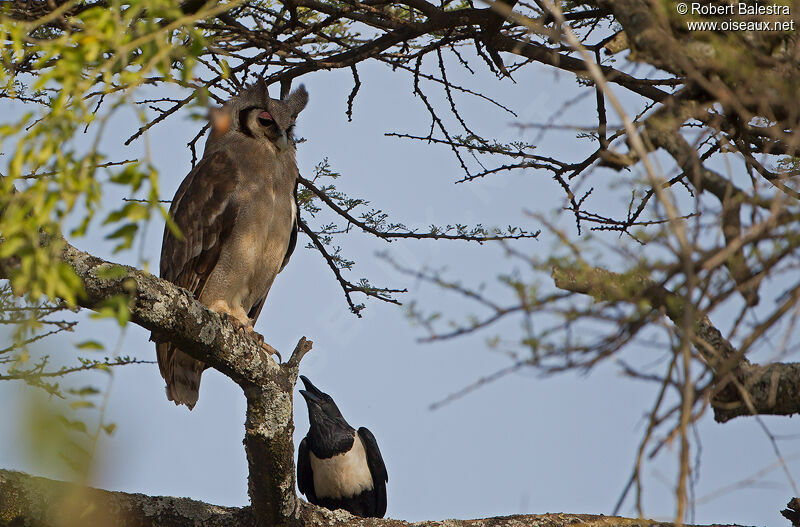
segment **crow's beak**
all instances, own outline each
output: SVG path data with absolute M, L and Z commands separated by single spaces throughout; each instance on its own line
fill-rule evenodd
M 316 406 L 320 406 L 322 401 L 319 397 L 312 393 L 308 391 L 304 390 L 300 390 L 300 394 L 304 397 L 308 405 L 315 404 Z
M 315 397 L 316 399 L 320 399 L 321 395 L 324 393 L 311 383 L 311 381 L 306 377 L 300 374 L 299 378 L 303 382 L 305 389 L 309 393 Z M 301 390 L 301 394 L 302 392 L 305 390 Z

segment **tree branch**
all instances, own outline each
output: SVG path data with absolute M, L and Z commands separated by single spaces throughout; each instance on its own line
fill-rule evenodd
M 201 304 L 187 291 L 167 281 L 131 267 L 108 262 L 81 251 L 64 241 L 63 260 L 71 266 L 83 283 L 85 294 L 79 301 L 81 307 L 92 309 L 102 307 L 103 303 L 114 296 L 125 296 L 130 298 L 129 306 L 131 321 L 153 332 L 152 340 L 167 340 L 177 345 L 188 354 L 225 374 L 242 387 L 260 383 L 279 371 L 279 365 L 269 356 L 255 339 L 236 330 L 235 326 Z
M 715 374 L 716 392 L 711 401 L 717 422 L 725 422 L 738 416 L 753 415 L 791 415 L 800 413 L 800 363 L 778 363 L 766 365 L 751 364 L 722 334 L 705 315 L 695 323 L 694 332 L 699 341 L 694 344 L 700 355 Z M 662 309 L 668 318 L 679 327 L 683 326 L 685 302 L 683 298 L 646 277 L 617 274 L 606 270 L 588 267 L 580 268 L 553 268 L 552 275 L 556 287 L 568 291 L 592 296 L 596 301 L 637 303 L 643 299 L 655 309 Z
M 0 526 L 33 525 L 37 527 L 61 527 L 65 525 L 91 525 L 95 527 L 251 527 L 255 520 L 253 510 L 249 507 L 237 508 L 217 506 L 189 499 L 105 491 L 28 475 L 18 472 L 0 470 Z M 576 514 L 519 515 L 467 520 L 426 521 L 413 524 L 395 519 L 357 518 L 341 510 L 331 511 L 300 502 L 299 513 L 293 523 L 297 525 L 314 525 L 320 527 L 560 527 L 579 524 L 586 527 L 671 527 L 675 524 L 642 519 L 637 520 L 611 516 Z M 69 523 L 70 514 L 79 519 L 77 524 Z
M 381 230 L 358 219 L 337 204 L 322 190 L 315 186 L 313 182 L 298 175 L 298 181 L 326 204 L 336 213 L 349 222 L 365 232 L 387 241 L 394 239 L 432 239 L 437 240 L 442 239 L 451 240 L 474 241 L 481 243 L 487 241 L 497 241 L 530 238 L 536 238 L 540 232 L 530 233 L 522 230 L 518 233 L 502 234 L 499 230 L 497 234 L 490 233 L 473 235 L 469 234 L 450 234 L 445 231 L 419 232 L 408 230 Z
M 526 42 L 500 34 L 493 38 L 493 43 L 497 50 L 512 53 L 570 72 L 588 72 L 588 67 L 584 61 L 558 52 L 541 44 Z M 670 94 L 659 89 L 646 80 L 639 79 L 608 66 L 600 65 L 601 70 L 608 81 L 624 87 L 653 101 L 661 102 L 668 98 Z
M 185 498 L 161 497 L 105 491 L 28 475 L 20 472 L 0 470 L 0 526 L 33 525 L 44 527 L 91 525 L 95 527 L 151 527 L 155 525 L 177 527 L 202 525 L 206 527 L 232 527 L 253 525 L 253 514 L 251 508 L 233 508 L 216 506 Z M 70 516 L 80 519 L 73 522 L 69 520 Z

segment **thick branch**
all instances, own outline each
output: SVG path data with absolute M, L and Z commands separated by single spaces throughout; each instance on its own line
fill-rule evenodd
M 279 371 L 278 363 L 272 360 L 256 340 L 237 331 L 233 325 L 201 304 L 187 291 L 146 272 L 106 261 L 79 250 L 65 242 L 63 260 L 71 266 L 83 283 L 86 295 L 78 301 L 82 308 L 96 309 L 109 299 L 118 295 L 130 297 L 129 307 L 132 321 L 140 326 L 153 332 L 153 339 L 173 342 L 188 354 L 225 374 L 243 387 L 261 383 Z
M 792 415 L 800 412 L 800 363 L 779 363 L 763 365 L 744 363 L 737 370 L 736 375 L 740 387 L 729 386 L 712 400 L 715 420 L 722 423 L 740 416 L 757 415 Z
M 308 61 L 288 69 L 267 80 L 271 82 L 290 80 L 305 74 L 323 69 L 334 69 L 348 67 L 375 56 L 384 51 L 402 42 L 407 42 L 425 34 L 465 25 L 479 24 L 485 17 L 487 10 L 477 9 L 461 9 L 454 11 L 444 11 L 434 18 L 422 24 L 407 24 L 393 31 L 386 33 L 367 43 L 327 57 L 323 60 Z M 312 9 L 336 17 L 347 17 L 348 13 L 343 12 L 332 4 L 310 0 L 296 0 L 295 5 Z
M 720 391 L 711 401 L 717 422 L 725 422 L 738 416 L 751 415 L 792 415 L 800 412 L 800 363 L 780 363 L 765 365 L 750 364 L 710 321 L 707 316 L 697 321 L 693 330 L 700 341 L 696 349 L 721 382 L 716 388 Z M 664 287 L 643 276 L 624 275 L 597 268 L 584 267 L 580 268 L 554 268 L 552 274 L 556 287 L 568 291 L 592 296 L 596 301 L 638 303 L 644 299 L 655 309 L 662 309 L 669 319 L 679 327 L 683 325 L 685 304 L 682 298 Z M 729 384 L 730 375 L 736 380 Z
M 295 488 L 293 401 L 293 390 L 298 374 L 299 361 L 311 348 L 312 343 L 304 338 L 299 341 L 288 363 L 281 365 L 281 371 L 271 377 L 268 382 L 246 388 L 247 405 L 244 442 L 249 466 L 248 489 L 251 501 L 257 513 L 258 525 L 271 526 L 289 522 L 293 517 L 298 503 Z
M 22 473 L 0 470 L 0 526 L 33 525 L 44 527 L 71 525 L 65 518 L 80 517 L 80 525 L 91 525 L 95 527 L 251 527 L 254 523 L 254 515 L 250 507 L 240 508 L 221 507 L 185 498 L 159 497 L 91 489 L 72 484 L 30 476 Z M 295 525 L 314 525 L 320 527 L 464 527 L 561 527 L 578 524 L 587 527 L 670 527 L 674 524 L 648 520 L 578 514 L 519 515 L 469 520 L 426 521 L 414 524 L 394 519 L 356 518 L 341 510 L 332 512 L 303 503 Z
M 493 42 L 498 50 L 516 54 L 569 72 L 588 72 L 588 67 L 584 61 L 558 52 L 546 46 L 531 42 L 525 42 L 500 34 L 495 36 Z M 608 81 L 620 85 L 636 93 L 654 101 L 660 102 L 669 97 L 668 93 L 657 88 L 645 80 L 638 79 L 623 72 L 602 64 L 600 67 Z
M 0 526 L 32 525 L 43 527 L 90 525 L 96 527 L 151 527 L 156 525 L 180 527 L 202 525 L 206 527 L 234 527 L 254 524 L 251 508 L 233 508 L 216 506 L 185 498 L 159 497 L 93 489 L 67 483 L 31 476 L 20 472 L 0 470 Z M 81 519 L 73 523 L 70 517 Z

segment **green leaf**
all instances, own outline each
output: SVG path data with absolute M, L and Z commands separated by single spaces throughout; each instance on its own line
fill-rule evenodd
M 221 59 L 220 62 L 221 74 L 223 79 L 228 79 L 230 76 L 231 69 L 228 63 L 225 59 Z
M 121 239 L 120 243 L 115 247 L 113 252 L 116 253 L 122 250 L 130 248 L 132 246 L 134 238 L 138 230 L 138 225 L 130 223 L 125 225 L 124 225 L 105 237 L 107 239 Z
M 141 203 L 137 202 L 130 202 L 120 209 L 109 214 L 102 224 L 105 225 L 127 219 L 134 222 L 149 218 L 149 211 L 148 207 Z
M 27 241 L 21 237 L 17 236 L 5 240 L 0 246 L 0 258 L 8 258 L 12 256 L 16 255 L 20 253 L 23 247 L 27 246 Z
M 79 389 L 71 389 L 67 391 L 70 393 L 82 397 L 99 394 L 100 392 L 98 389 L 92 386 L 85 386 Z
M 79 226 L 75 228 L 70 231 L 71 236 L 76 237 L 80 237 L 84 236 L 88 228 L 89 224 L 91 220 L 91 216 L 87 214 L 87 216 L 83 218 Z
M 80 432 L 85 433 L 87 432 L 87 428 L 85 424 L 81 421 L 77 420 L 70 420 L 64 417 L 59 415 L 58 418 L 61 423 L 68 429 L 73 430 Z
M 105 349 L 104 345 L 98 341 L 92 340 L 89 340 L 76 344 L 76 348 L 83 350 L 95 350 L 100 351 Z
M 104 265 L 98 268 L 95 273 L 97 277 L 102 279 L 109 280 L 113 280 L 121 278 L 127 275 L 128 273 L 127 269 L 123 266 L 112 264 Z
M 96 312 L 89 315 L 93 318 L 115 318 L 120 326 L 125 326 L 130 319 L 130 307 L 131 299 L 126 295 L 116 295 L 104 300 L 96 309 Z
M 131 186 L 135 193 L 139 188 L 146 177 L 146 175 L 140 168 L 138 163 L 135 163 L 128 165 L 121 171 L 111 176 L 110 181 L 118 184 Z

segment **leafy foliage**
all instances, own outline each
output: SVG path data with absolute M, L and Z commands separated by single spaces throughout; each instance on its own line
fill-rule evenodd
M 145 0 L 107 6 L 68 2 L 48 14 L 20 22 L 7 12 L 0 19 L 0 38 L 9 44 L 0 53 L 0 94 L 10 100 L 36 103 L 39 111 L 25 113 L 0 127 L 0 148 L 9 155 L 7 170 L 0 184 L 0 234 L 3 240 L 0 257 L 17 259 L 7 270 L 15 294 L 26 294 L 31 298 L 62 299 L 72 306 L 82 289 L 70 269 L 60 262 L 61 246 L 57 239 L 67 225 L 77 225 L 69 231 L 72 237 L 84 236 L 102 202 L 104 177 L 99 169 L 117 164 L 107 162 L 99 143 L 110 116 L 130 100 L 137 88 L 152 81 L 152 75 L 168 78 L 181 85 L 189 83 L 196 60 L 208 44 L 203 32 L 192 25 L 198 19 L 232 7 L 228 3 L 194 15 L 185 15 L 173 1 Z M 117 242 L 115 251 L 131 248 L 140 221 L 149 219 L 154 211 L 165 214 L 158 200 L 158 173 L 148 162 L 131 161 L 120 171 L 111 170 L 105 181 L 121 186 L 125 194 L 145 196 L 144 202 L 129 203 L 107 214 L 101 223 L 118 227 L 107 237 Z

